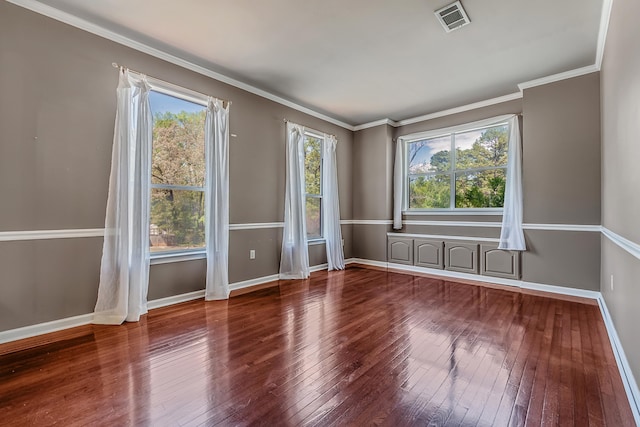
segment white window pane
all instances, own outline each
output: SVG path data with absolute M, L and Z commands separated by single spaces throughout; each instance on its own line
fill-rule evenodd
M 507 125 L 501 125 L 488 128 L 455 134 L 456 162 L 456 170 L 460 170 L 486 167 L 507 166 L 507 161 L 508 139 L 509 134 Z
M 451 189 L 450 174 L 440 174 L 438 175 L 411 177 L 409 187 L 409 209 L 450 208 Z
M 451 136 L 447 136 L 413 142 L 408 144 L 409 166 L 409 173 L 412 174 L 434 172 L 444 172 L 449 171 L 450 167 Z
M 155 184 L 163 184 L 183 186 L 204 186 L 205 166 L 204 126 L 206 110 L 204 106 L 163 94 L 151 90 L 150 97 L 150 103 L 153 115 L 152 181 Z
M 204 201 L 205 193 L 201 191 L 158 189 L 151 189 L 150 243 L 151 252 L 185 249 L 204 248 L 205 243 L 204 224 Z
M 306 197 L 306 217 L 307 239 L 322 238 L 321 229 L 321 198 Z
M 455 202 L 457 208 L 499 208 L 504 206 L 504 198 L 506 178 L 506 169 L 496 169 L 476 172 L 456 173 L 456 198 Z

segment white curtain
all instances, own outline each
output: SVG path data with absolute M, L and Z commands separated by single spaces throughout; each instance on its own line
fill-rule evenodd
M 229 109 L 224 107 L 221 100 L 209 98 L 206 115 L 205 130 L 206 182 L 205 207 L 205 234 L 207 261 L 205 300 L 229 299 L 228 269 L 229 215 L 229 132 L 228 124 Z
M 325 134 L 324 137 L 322 162 L 322 186 L 323 196 L 322 201 L 323 207 L 322 212 L 322 216 L 324 224 L 324 236 L 326 244 L 326 249 L 328 265 L 328 270 L 340 270 L 344 269 L 344 259 L 340 221 L 336 153 L 337 142 L 335 136 Z
M 148 96 L 150 88 L 144 76 L 133 76 L 125 69 L 121 69 L 117 94 L 117 106 L 108 197 L 105 224 L 105 233 L 97 303 L 95 307 L 93 322 L 99 324 L 120 324 L 124 321 L 138 321 L 141 315 L 147 313 L 147 300 L 149 269 L 149 199 L 152 120 Z
M 518 116 L 516 115 L 508 119 L 510 132 L 509 138 L 508 159 L 503 215 L 499 249 L 525 251 L 526 247 L 522 225 L 523 221 L 523 202 L 522 179 L 522 163 L 521 142 Z
M 304 279 L 310 276 L 309 266 L 305 211 L 304 147 L 304 130 L 301 126 L 287 122 L 286 129 L 286 179 L 284 217 L 284 227 L 280 267 L 280 279 Z
M 394 166 L 394 172 L 393 217 L 393 229 L 402 229 L 402 211 L 404 202 L 405 172 L 405 164 L 406 160 L 405 151 L 405 144 L 402 139 L 398 138 L 396 142 L 396 146 Z

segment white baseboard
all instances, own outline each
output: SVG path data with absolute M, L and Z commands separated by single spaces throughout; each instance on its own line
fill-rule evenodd
M 575 288 L 552 285 L 543 284 L 531 282 L 521 281 L 520 282 L 519 286 L 524 289 L 540 291 L 564 295 L 580 297 L 591 299 L 598 299 L 600 296 L 600 292 Z
M 378 267 L 388 268 L 388 263 L 386 262 L 370 260 L 358 258 L 349 258 L 345 263 L 346 265 L 355 263 L 360 264 L 373 266 Z
M 151 310 L 193 300 L 204 298 L 205 294 L 205 289 L 178 295 L 162 298 L 154 300 L 148 302 L 147 305 L 148 310 Z
M 277 273 L 273 275 L 265 276 L 257 278 L 234 283 L 229 285 L 230 291 L 234 291 L 266 283 L 279 280 L 279 276 Z
M 310 272 L 315 272 L 325 270 L 328 268 L 328 263 L 323 263 L 325 264 L 320 264 L 315 266 L 311 266 L 310 268 Z
M 90 313 L 47 322 L 13 329 L 0 332 L 0 344 L 19 340 L 71 328 L 90 324 L 93 318 L 93 313 Z
M 640 391 L 626 356 L 621 342 L 619 338 L 606 304 L 601 294 L 597 300 L 601 311 L 616 361 L 629 402 L 635 419 L 636 425 L 640 426 Z

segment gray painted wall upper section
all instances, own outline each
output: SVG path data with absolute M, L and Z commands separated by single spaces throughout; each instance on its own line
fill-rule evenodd
M 614 2 L 609 29 L 602 69 L 602 136 L 603 140 L 602 161 L 602 217 L 603 225 L 615 232 L 637 243 L 640 243 L 640 228 L 637 223 L 640 212 L 640 116 L 638 112 L 640 103 L 640 52 L 637 47 L 640 36 L 640 29 L 636 23 L 629 21 L 630 17 L 640 17 L 640 5 L 638 1 L 622 0 Z
M 415 133 L 443 128 L 467 123 L 507 114 L 518 114 L 522 112 L 522 99 L 518 99 L 501 103 L 458 113 L 399 127 L 394 130 L 394 138 L 404 136 Z
M 387 125 L 382 125 L 355 132 L 353 147 L 352 175 L 353 179 L 353 213 L 354 219 L 374 219 L 379 220 L 391 218 L 392 208 L 393 166 L 393 155 L 392 128 Z
M 593 224 L 600 224 L 600 141 L 599 72 L 586 75 L 524 90 L 523 105 L 523 171 L 524 221 L 528 223 Z
M 343 219 L 352 219 L 351 153 L 353 132 L 247 92 L 7 3 L 0 2 L 0 88 L 2 95 L 0 106 L 0 192 L 5 198 L 0 213 L 0 231 L 45 229 L 98 228 L 103 226 L 108 186 L 118 73 L 110 64 L 116 62 L 166 81 L 200 92 L 231 100 L 230 132 L 237 135 L 230 143 L 230 223 L 274 222 L 283 220 L 285 161 L 285 118 L 323 132 L 335 134 L 338 140 L 337 156 L 341 214 Z

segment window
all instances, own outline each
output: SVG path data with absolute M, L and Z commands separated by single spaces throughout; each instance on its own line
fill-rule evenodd
M 323 137 L 305 130 L 304 146 L 305 162 L 305 170 L 306 222 L 307 236 L 308 240 L 317 240 L 323 238 L 322 219 L 322 179 L 321 175 L 322 171 L 322 151 Z
M 435 209 L 458 209 L 503 208 L 504 199 L 507 169 L 507 153 L 509 142 L 509 123 L 500 123 L 486 127 L 459 131 L 426 138 L 407 140 L 407 200 L 405 205 L 410 210 Z
M 153 90 L 151 90 L 149 98 L 153 119 L 153 135 L 151 164 L 150 225 L 150 253 L 181 252 L 204 249 L 205 245 L 205 157 L 205 128 L 206 106 Z

